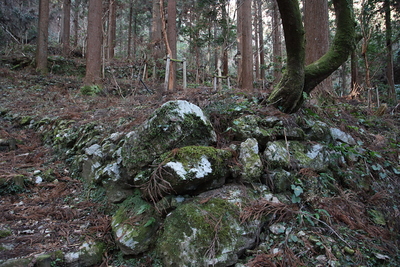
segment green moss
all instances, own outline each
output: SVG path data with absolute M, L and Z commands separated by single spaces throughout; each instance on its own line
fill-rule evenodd
M 237 247 L 239 243 L 237 233 L 234 232 L 235 224 L 240 225 L 237 221 L 239 214 L 239 208 L 223 199 L 215 198 L 205 203 L 196 201 L 181 206 L 168 217 L 165 222 L 165 230 L 159 241 L 157 250 L 159 254 L 167 255 L 167 261 L 178 262 L 182 264 L 191 259 L 199 255 L 203 255 L 207 261 L 207 251 L 209 250 L 213 240 L 219 244 L 214 247 L 217 258 L 223 254 L 222 249 L 226 250 L 229 247 Z M 201 267 L 202 259 L 196 258 L 199 262 Z M 188 259 L 181 259 L 183 257 Z M 182 244 L 188 242 L 188 244 Z
M 12 233 L 10 229 L 0 229 L 0 238 L 3 238 L 11 235 Z

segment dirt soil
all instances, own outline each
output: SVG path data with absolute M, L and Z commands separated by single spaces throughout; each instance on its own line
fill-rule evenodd
M 51 147 L 45 144 L 38 133 L 29 128 L 29 119 L 21 123 L 21 118 L 41 119 L 47 117 L 57 117 L 74 121 L 78 124 L 84 124 L 95 121 L 116 131 L 126 131 L 143 122 L 155 109 L 168 100 L 188 98 L 182 92 L 168 95 L 149 94 L 145 89 L 143 94 L 129 88 L 129 84 L 124 86 L 128 96 L 120 97 L 121 87 L 116 83 L 107 85 L 110 89 L 106 95 L 96 96 L 83 96 L 78 92 L 82 85 L 81 78 L 50 75 L 46 76 L 39 76 L 32 70 L 12 71 L 7 68 L 0 68 L 0 174 L 0 178 L 10 179 L 19 175 L 23 189 L 16 187 L 14 192 L 0 195 L 0 230 L 11 230 L 11 235 L 0 239 L 0 246 L 10 249 L 0 250 L 0 259 L 8 259 L 33 255 L 51 251 L 61 250 L 65 252 L 76 251 L 83 242 L 100 238 L 112 247 L 113 243 L 110 233 L 110 216 L 104 214 L 105 207 L 91 200 L 81 181 L 70 175 L 69 167 L 62 161 L 56 158 Z M 194 90 L 190 90 L 192 103 L 203 106 L 209 102 Z M 37 176 L 50 176 L 51 182 L 36 183 Z M 122 117 L 129 123 L 117 124 Z M 132 88 L 144 89 L 135 83 Z M 109 259 L 105 258 L 103 264 L 107 264 Z M 1 141 L 6 142 L 5 146 L 1 146 Z M 119 91 L 113 94 L 113 88 Z M 202 94 L 209 94 L 206 89 Z

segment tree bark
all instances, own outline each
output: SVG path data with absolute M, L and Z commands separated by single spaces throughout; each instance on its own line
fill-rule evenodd
M 242 75 L 242 79 L 241 89 L 245 91 L 251 92 L 253 89 L 253 61 L 252 38 L 252 11 L 251 6 L 252 0 L 243 0 L 242 9 L 242 69 L 241 73 Z
M 157 70 L 164 67 L 163 57 L 165 56 L 165 45 L 163 44 L 162 31 L 162 26 L 163 26 L 161 18 L 161 10 L 160 5 L 160 1 L 156 0 L 153 0 L 152 15 L 152 20 L 151 41 L 151 45 L 152 57 L 154 61 L 156 71 L 153 74 L 154 79 L 156 80 L 158 79 Z
M 74 49 L 76 49 L 78 45 L 79 35 L 79 12 L 80 8 L 81 0 L 76 0 L 74 4 L 74 9 L 73 7 L 74 15 L 73 23 L 74 27 Z
M 108 21 L 107 42 L 107 54 L 106 59 L 110 60 L 110 59 L 114 58 L 115 47 L 116 35 L 116 18 L 117 0 L 109 0 L 109 12 Z
M 305 66 L 304 31 L 301 19 L 301 15 L 297 0 L 277 0 L 282 19 L 284 31 L 287 54 L 287 67 L 282 79 L 270 96 L 268 100 L 275 106 L 280 108 L 283 112 L 290 113 L 296 112 L 301 106 L 304 100 L 303 94 L 304 92 L 308 94 L 321 82 L 344 63 L 355 46 L 355 26 L 351 0 L 333 0 L 336 16 L 336 33 L 331 46 L 327 53 L 319 59 L 311 64 Z
M 131 54 L 132 38 L 132 30 L 133 12 L 133 0 L 131 0 L 129 4 L 128 24 L 128 36 L 127 53 L 127 57 L 128 59 L 131 58 Z M 155 2 L 157 2 L 156 0 Z
M 68 56 L 70 52 L 70 28 L 71 22 L 70 24 L 71 12 L 71 0 L 64 0 L 63 5 L 63 22 L 62 37 L 61 41 L 63 46 L 63 54 L 64 56 Z
M 49 0 L 40 0 L 39 5 L 39 15 L 38 36 L 38 40 L 36 54 L 36 70 L 41 73 L 46 74 L 48 73 L 47 59 L 48 55 L 48 36 L 49 14 Z
M 86 75 L 84 80 L 85 84 L 91 85 L 92 84 L 101 84 L 101 73 L 102 68 L 101 59 L 102 35 L 102 0 L 89 0 L 88 20 L 87 37 L 87 43 L 86 66 Z
M 304 0 L 304 22 L 306 42 L 306 55 L 305 64 L 310 64 L 317 60 L 329 50 L 329 23 L 328 4 L 328 0 Z M 329 77 L 315 87 L 314 94 L 317 98 L 323 97 L 324 98 L 329 97 L 329 93 L 333 91 L 332 83 L 332 79 Z
M 236 0 L 237 8 L 237 34 L 236 39 L 237 37 L 237 84 L 240 85 L 242 84 L 242 76 L 243 78 L 242 69 L 242 62 L 243 54 L 242 56 L 243 50 L 242 44 L 243 40 L 243 35 L 242 31 L 243 17 L 242 13 L 243 9 L 242 5 L 244 0 Z
M 386 76 L 389 88 L 388 93 L 389 99 L 394 99 L 394 101 L 397 101 L 397 98 L 395 88 L 394 80 L 393 61 L 393 55 L 392 34 L 391 12 L 390 0 L 384 0 L 385 19 L 386 31 L 386 51 L 387 55 L 386 70 Z
M 265 61 L 264 42 L 264 35 L 263 33 L 264 29 L 263 25 L 262 8 L 262 0 L 258 0 L 257 3 L 258 9 L 257 7 L 258 15 L 258 31 L 259 49 L 258 54 L 259 52 L 260 64 L 260 76 L 261 80 L 264 80 L 265 78 Z
M 271 0 L 273 1 L 272 16 L 272 29 L 273 51 L 273 66 L 274 83 L 278 83 L 282 77 L 282 42 L 281 31 L 280 16 L 278 6 L 276 0 Z
M 177 38 L 176 15 L 176 0 L 169 0 L 168 3 L 167 10 L 168 14 L 167 27 L 167 38 L 170 50 L 170 55 L 171 59 L 176 59 L 177 57 Z M 168 90 L 173 92 L 176 88 L 176 62 L 175 62 L 171 60 L 170 66 L 170 70 L 168 86 Z

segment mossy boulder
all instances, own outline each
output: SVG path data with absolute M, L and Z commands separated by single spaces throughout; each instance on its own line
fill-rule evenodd
M 216 142 L 216 134 L 210 122 L 199 107 L 186 101 L 179 100 L 168 102 L 164 104 L 152 114 L 148 120 L 136 130 L 128 134 L 122 149 L 123 165 L 127 168 L 128 172 L 132 177 L 139 173 L 143 168 L 150 164 L 166 152 L 176 148 L 193 145 L 198 145 L 207 146 Z
M 260 144 L 264 144 L 269 141 L 275 139 L 275 136 L 280 134 L 282 132 L 283 126 L 282 122 L 276 117 L 269 117 L 264 119 L 259 116 L 255 115 L 246 115 L 234 120 L 232 123 L 232 128 L 237 140 L 244 141 L 249 138 L 255 138 Z
M 228 186 L 205 193 L 194 200 L 180 206 L 167 217 L 164 223 L 164 229 L 158 240 L 156 247 L 157 254 L 162 260 L 165 267 L 172 266 L 190 266 L 194 267 L 215 266 L 229 266 L 235 264 L 246 249 L 253 247 L 256 241 L 256 237 L 261 225 L 261 221 L 243 222 L 239 221 L 240 203 L 247 201 L 244 196 L 248 195 L 244 187 L 236 186 Z
M 254 138 L 250 138 L 240 144 L 239 158 L 239 162 L 242 166 L 241 177 L 241 181 L 247 183 L 260 183 L 260 179 L 263 173 L 263 167 L 261 159 L 259 155 L 259 148 L 257 140 Z
M 117 245 L 125 255 L 137 255 L 146 251 L 156 242 L 156 233 L 159 226 L 160 220 L 156 211 L 150 204 L 142 199 L 138 193 L 125 200 L 112 218 L 111 227 L 112 225 L 112 231 Z
M 225 181 L 229 174 L 229 168 L 228 163 L 232 156 L 231 152 L 227 150 L 217 149 L 212 147 L 200 146 L 188 146 L 172 151 L 163 162 L 162 167 L 162 178 L 169 183 L 172 191 L 176 194 L 197 194 L 202 192 L 220 187 L 225 183 Z
M 97 242 L 91 241 L 89 242 L 84 242 L 79 248 L 76 252 L 70 252 L 65 254 L 64 259 L 67 266 L 79 266 L 86 267 L 93 266 L 99 264 L 102 260 L 103 254 L 107 248 L 103 242 Z
M 337 165 L 339 156 L 335 151 L 331 150 L 325 145 L 318 143 L 310 143 L 294 141 L 276 141 L 272 142 L 268 142 L 264 154 L 265 159 L 269 167 L 272 168 L 284 169 L 288 170 L 296 168 L 307 168 L 312 169 L 318 172 L 325 171 L 331 166 Z

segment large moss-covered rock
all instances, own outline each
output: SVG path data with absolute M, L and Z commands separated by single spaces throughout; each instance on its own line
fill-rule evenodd
M 164 104 L 152 114 L 152 116 L 140 127 L 136 131 L 129 133 L 122 148 L 123 165 L 127 168 L 130 175 L 134 176 L 144 167 L 150 164 L 162 154 L 172 149 L 192 145 L 199 145 L 208 146 L 216 141 L 216 135 L 210 122 L 205 116 L 199 107 L 186 101 L 179 100 L 168 102 Z
M 135 194 L 123 202 L 112 219 L 111 225 L 113 234 L 115 237 L 115 242 L 124 254 L 129 255 L 137 255 L 146 251 L 153 245 L 156 239 L 155 234 L 159 226 L 159 218 L 157 213 L 154 208 L 150 204 L 143 200 L 141 198 L 139 194 Z
M 241 178 L 242 182 L 249 183 L 259 183 L 261 177 L 263 173 L 263 167 L 261 159 L 259 155 L 259 149 L 257 140 L 253 138 L 250 138 L 240 144 L 239 161 L 242 167 Z
M 241 223 L 239 219 L 240 204 L 247 200 L 243 197 L 249 194 L 244 187 L 236 186 L 228 186 L 221 189 L 210 191 L 199 196 L 196 200 L 184 204 L 180 206 L 167 217 L 164 224 L 164 231 L 160 236 L 157 243 L 156 250 L 159 256 L 163 261 L 165 267 L 172 266 L 190 266 L 194 267 L 215 266 L 229 266 L 235 264 L 242 253 L 246 250 L 254 246 L 257 234 L 261 226 L 261 221 L 254 221 Z
M 229 174 L 228 160 L 232 157 L 231 152 L 211 147 L 199 146 L 188 146 L 172 151 L 163 162 L 162 178 L 168 182 L 172 190 L 176 194 L 187 194 L 200 193 L 204 191 L 214 189 L 222 186 L 225 182 L 225 180 Z

